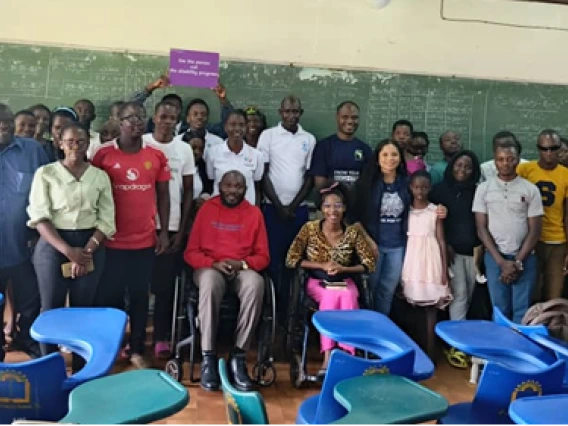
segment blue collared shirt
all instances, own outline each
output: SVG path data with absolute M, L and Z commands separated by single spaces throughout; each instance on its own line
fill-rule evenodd
M 11 144 L 0 152 L 0 269 L 15 266 L 25 261 L 30 257 L 31 253 L 28 243 L 32 235 L 32 231 L 27 227 L 26 223 L 29 218 L 26 211 L 29 201 L 29 196 L 31 185 L 35 171 L 40 167 L 50 162 L 41 144 L 32 139 L 15 137 Z

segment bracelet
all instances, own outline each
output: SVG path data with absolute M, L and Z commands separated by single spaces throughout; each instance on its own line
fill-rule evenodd
M 101 246 L 100 245 L 100 243 L 96 237 L 93 236 L 89 239 L 94 242 L 97 247 Z

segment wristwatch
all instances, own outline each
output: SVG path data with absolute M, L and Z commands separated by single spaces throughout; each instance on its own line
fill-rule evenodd
M 247 265 L 246 261 L 243 260 L 242 263 L 242 270 L 248 270 L 249 268 L 248 263 Z
M 523 262 L 519 260 L 515 260 L 515 264 L 517 268 L 521 271 L 525 270 L 524 269 Z

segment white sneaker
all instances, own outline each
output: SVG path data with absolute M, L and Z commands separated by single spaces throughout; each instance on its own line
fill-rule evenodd
M 140 369 L 145 369 L 149 368 L 149 365 L 142 355 L 135 353 L 131 355 L 130 360 L 131 363 L 135 368 Z

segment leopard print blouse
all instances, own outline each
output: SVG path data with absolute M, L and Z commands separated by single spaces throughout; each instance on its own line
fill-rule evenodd
M 375 259 L 364 235 L 354 226 L 347 226 L 341 239 L 336 246 L 332 246 L 326 238 L 322 230 L 322 220 L 315 220 L 306 223 L 302 228 L 292 243 L 289 249 L 286 260 L 286 266 L 290 268 L 294 268 L 298 266 L 302 260 L 307 260 L 315 262 L 321 262 L 334 261 L 339 264 L 345 266 L 352 266 L 357 264 L 361 264 L 370 272 L 374 270 L 376 265 Z M 360 260 L 353 260 L 357 258 Z

